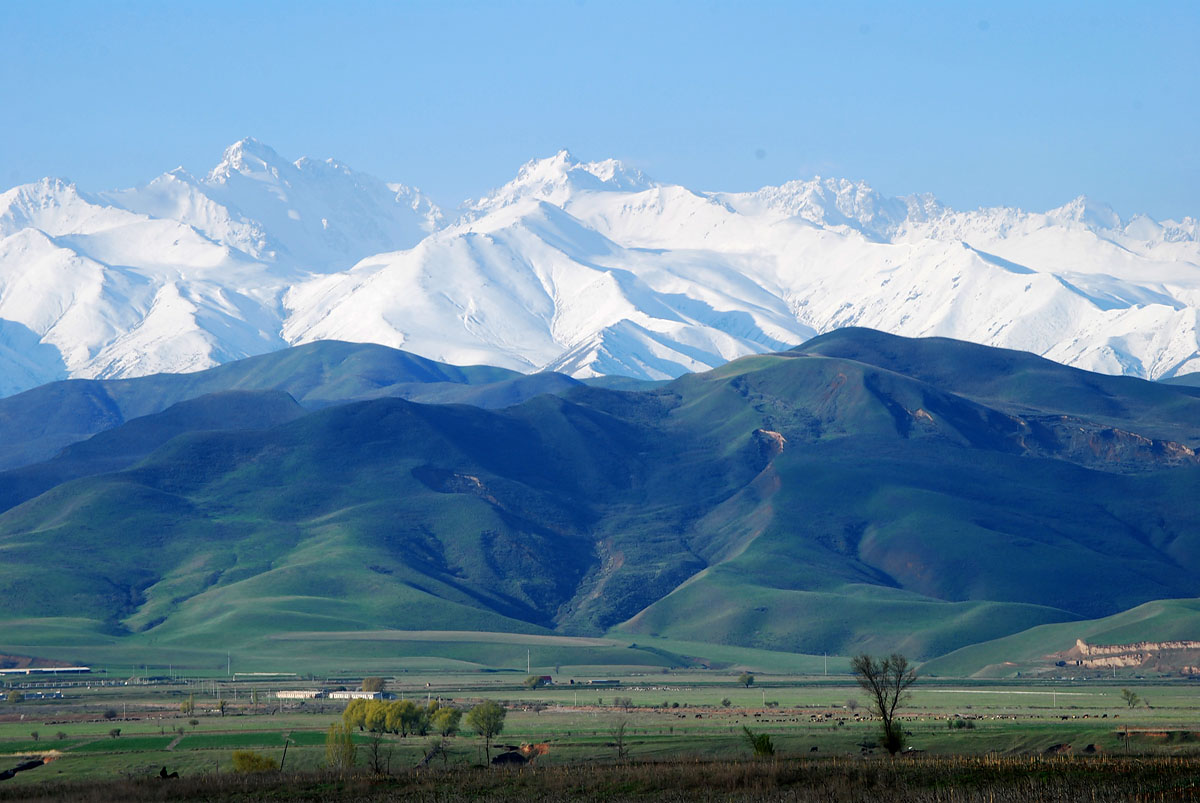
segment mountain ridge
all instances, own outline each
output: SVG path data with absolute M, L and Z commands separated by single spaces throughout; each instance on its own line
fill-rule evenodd
M 779 350 L 844 326 L 863 326 L 909 336 L 943 336 L 1027 351 L 1086 369 L 1158 379 L 1200 369 L 1200 221 L 1121 218 L 1105 205 L 1082 196 L 1044 214 L 1006 208 L 955 211 L 928 195 L 886 197 L 861 181 L 815 177 L 744 193 L 704 192 L 657 181 L 614 160 L 580 161 L 566 151 L 524 164 L 513 180 L 448 216 L 418 190 L 354 171 L 336 160 L 288 159 L 251 137 L 233 144 L 202 178 L 178 168 L 133 189 L 91 193 L 49 178 L 0 193 L 0 395 L 65 378 L 111 378 L 196 370 L 314 340 L 357 340 L 410 350 L 444 363 L 497 365 L 525 373 L 557 368 L 579 378 L 612 375 L 662 381 L 742 356 Z

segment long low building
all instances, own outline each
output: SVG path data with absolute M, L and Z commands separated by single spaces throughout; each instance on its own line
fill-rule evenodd
M 349 691 L 332 691 L 327 694 L 329 699 L 348 700 L 358 699 L 375 700 L 383 699 L 383 692 L 372 692 L 357 690 L 351 690 Z
M 325 693 L 321 690 L 313 689 L 308 689 L 304 690 L 280 690 L 275 692 L 276 699 L 315 699 L 323 697 Z
M 90 667 L 32 667 L 20 668 L 0 669 L 0 674 L 50 674 L 67 673 L 72 674 L 87 673 L 91 671 Z

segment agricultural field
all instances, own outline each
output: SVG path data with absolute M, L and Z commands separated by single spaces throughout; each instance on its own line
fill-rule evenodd
M 895 764 L 876 746 L 880 726 L 867 709 L 867 699 L 849 675 L 759 675 L 747 686 L 733 673 L 704 671 L 599 675 L 571 667 L 549 686 L 526 688 L 524 672 L 409 672 L 386 678 L 388 690 L 396 697 L 468 709 L 486 699 L 501 701 L 507 712 L 502 732 L 489 747 L 491 754 L 523 745 L 545 745 L 531 768 L 553 779 L 555 768 L 584 768 L 603 774 L 654 765 L 667 774 L 682 763 L 727 775 L 730 761 L 759 774 L 745 731 L 771 737 L 775 774 L 756 782 L 788 788 L 793 772 L 860 778 L 862 766 Z M 361 676 L 309 679 L 256 678 L 232 680 L 163 677 L 153 682 L 101 685 L 79 679 L 63 680 L 62 698 L 31 699 L 55 681 L 8 678 L 8 691 L 30 695 L 24 701 L 0 703 L 0 761 L 9 766 L 40 755 L 53 760 L 0 783 L 0 799 L 81 794 L 93 784 L 137 784 L 170 771 L 189 783 L 232 784 L 253 798 L 255 783 L 234 772 L 233 752 L 251 749 L 305 784 L 327 772 L 326 738 L 329 725 L 342 722 L 343 700 L 278 700 L 273 692 L 283 688 L 359 688 Z M 1018 775 L 1045 762 L 1129 769 L 1122 761 L 1159 761 L 1181 773 L 1175 783 L 1200 782 L 1200 683 L 1127 679 L 1034 681 L 919 680 L 900 715 L 910 748 L 903 761 L 934 763 L 939 772 L 988 772 L 986 761 L 999 761 Z M 369 775 L 373 756 L 383 778 L 407 776 L 438 740 L 434 735 L 405 737 L 354 730 L 357 772 Z M 484 741 L 464 727 L 432 762 L 429 772 L 475 774 L 486 762 Z M 599 678 L 620 681 L 616 686 L 588 685 Z M 1121 692 L 1127 689 L 1138 697 L 1132 708 Z M 195 709 L 186 715 L 181 709 L 190 699 Z M 595 782 L 620 784 L 607 775 Z M 500 800 L 511 791 L 492 790 Z

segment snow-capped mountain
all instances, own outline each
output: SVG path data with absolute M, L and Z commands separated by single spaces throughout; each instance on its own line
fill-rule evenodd
M 550 368 L 581 377 L 613 373 L 657 379 L 714 366 L 741 355 L 786 348 L 833 328 L 854 324 L 911 336 L 939 335 L 1031 351 L 1082 368 L 1156 378 L 1200 370 L 1200 223 L 1193 219 L 1158 222 L 1141 215 L 1125 222 L 1106 206 L 1083 197 L 1043 214 L 1003 208 L 956 212 L 930 196 L 884 197 L 863 183 L 832 179 L 795 181 L 749 193 L 700 192 L 658 182 L 613 160 L 583 163 L 565 152 L 523 165 L 514 181 L 467 205 L 452 223 L 420 191 L 358 173 L 335 161 L 285 160 L 261 142 L 236 142 L 204 179 L 177 168 L 142 187 L 93 195 L 53 178 L 0 193 L 0 392 L 9 393 L 65 376 L 110 377 L 192 370 L 314 339 L 380 342 L 453 364 L 486 363 L 529 371 Z

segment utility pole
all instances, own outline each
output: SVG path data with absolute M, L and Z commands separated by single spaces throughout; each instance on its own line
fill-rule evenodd
M 531 650 L 527 649 L 527 675 L 531 673 L 531 664 L 530 651 Z
M 824 675 L 827 676 L 828 674 L 828 659 L 827 652 L 824 652 Z

